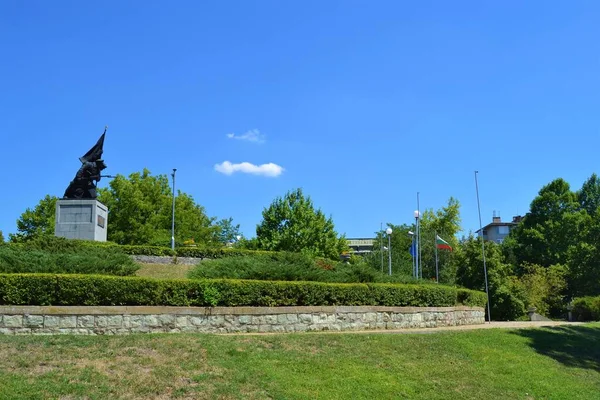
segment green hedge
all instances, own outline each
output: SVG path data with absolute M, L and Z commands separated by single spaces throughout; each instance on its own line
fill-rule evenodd
M 487 293 L 468 289 L 460 288 L 457 291 L 457 304 L 461 304 L 467 306 L 480 307 L 485 308 L 487 302 L 487 298 L 486 294 Z
M 131 255 L 166 256 L 205 258 L 215 259 L 220 258 L 242 256 L 258 254 L 267 254 L 272 253 L 266 251 L 239 249 L 233 248 L 195 247 L 177 247 L 174 251 L 170 248 L 166 247 L 146 245 L 121 245 L 111 242 L 73 241 L 78 242 L 84 247 L 99 247 L 120 249 L 124 253 Z
M 62 273 L 118 275 L 122 276 L 133 275 L 140 268 L 130 257 L 118 249 L 111 249 L 96 247 L 87 248 L 58 241 L 55 247 L 44 248 L 35 243 L 15 245 L 6 245 L 0 246 L 0 273 Z
M 573 318 L 578 321 L 600 321 L 600 296 L 595 297 L 586 297 L 578 298 L 574 299 L 573 304 L 573 311 L 572 309 Z
M 132 305 L 195 306 L 317 306 L 340 305 L 356 306 L 362 305 L 401 306 L 453 306 L 457 304 L 457 288 L 439 285 L 386 284 L 339 284 L 312 282 L 253 281 L 220 279 L 216 280 L 158 280 L 145 278 L 90 275 L 18 274 L 0 274 L 0 305 L 83 305 L 87 306 Z
M 312 281 L 336 283 L 417 283 L 412 277 L 397 274 L 390 276 L 375 269 L 363 262 L 349 264 L 339 261 L 327 260 L 313 257 L 307 254 L 286 252 L 264 252 L 260 254 L 254 254 L 237 257 L 227 257 L 207 260 L 200 263 L 188 273 L 188 277 L 194 279 L 235 279 L 281 281 Z

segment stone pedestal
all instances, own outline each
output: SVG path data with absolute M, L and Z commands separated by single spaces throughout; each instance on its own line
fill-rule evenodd
M 80 200 L 70 199 L 62 199 L 57 201 L 56 208 L 55 236 L 71 239 L 76 239 L 100 241 L 107 241 L 107 232 L 108 210 L 106 206 L 100 202 L 94 199 L 84 199 Z

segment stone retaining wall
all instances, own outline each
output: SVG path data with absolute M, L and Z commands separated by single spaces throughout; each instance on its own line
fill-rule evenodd
M 185 307 L 151 307 L 129 306 L 100 307 L 40 306 L 0 306 L 0 334 L 81 334 L 85 335 L 174 332 L 238 333 L 257 332 L 285 332 L 377 330 L 484 324 L 484 309 L 476 307 L 432 307 L 426 308 L 406 307 L 348 306 L 314 307 L 221 307 L 207 308 Z

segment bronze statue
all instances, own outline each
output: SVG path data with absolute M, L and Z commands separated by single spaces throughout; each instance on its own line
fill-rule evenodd
M 80 158 L 82 164 L 75 177 L 70 183 L 63 196 L 64 199 L 94 199 L 97 197 L 96 188 L 97 182 L 101 180 L 101 171 L 107 167 L 102 158 L 104 138 L 107 128 L 106 126 L 104 132 L 101 136 L 98 141 L 85 155 Z

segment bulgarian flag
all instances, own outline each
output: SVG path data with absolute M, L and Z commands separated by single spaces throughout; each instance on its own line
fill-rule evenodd
M 436 236 L 436 247 L 439 249 L 452 251 L 452 247 L 450 246 L 448 242 L 447 242 L 437 235 Z

